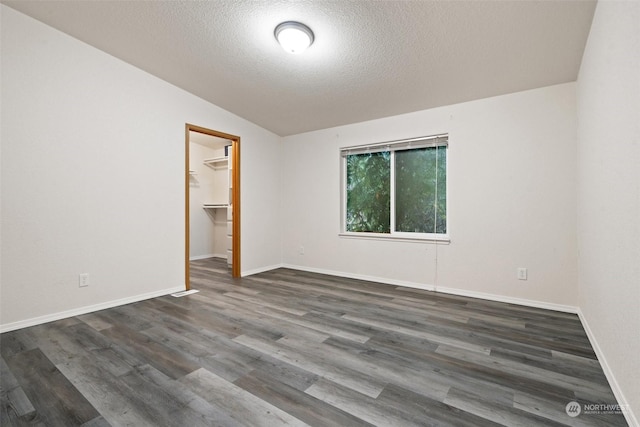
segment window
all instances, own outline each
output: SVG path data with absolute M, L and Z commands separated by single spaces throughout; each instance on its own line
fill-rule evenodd
M 341 149 L 342 167 L 342 232 L 347 235 L 427 239 L 447 239 L 447 154 L 448 138 L 445 134 L 433 137 L 429 137 Z

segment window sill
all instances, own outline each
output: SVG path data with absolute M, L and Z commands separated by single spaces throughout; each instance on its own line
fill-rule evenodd
M 366 233 L 342 232 L 338 234 L 340 238 L 350 238 L 355 239 L 376 240 L 393 241 L 406 242 L 425 242 L 437 244 L 450 244 L 450 239 L 448 235 L 440 236 L 413 236 L 378 233 Z

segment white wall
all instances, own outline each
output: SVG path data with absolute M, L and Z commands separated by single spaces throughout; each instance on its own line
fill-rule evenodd
M 640 371 L 638 364 L 640 349 L 640 82 L 640 2 L 599 1 L 597 5 L 578 80 L 578 236 L 580 307 L 583 319 L 599 348 L 599 355 L 620 402 L 629 404 L 635 414 L 634 423 L 639 426 L 640 404 Z
M 242 268 L 246 271 L 280 263 L 280 252 L 273 250 L 273 243 L 279 244 L 279 203 L 272 203 L 280 199 L 279 137 L 261 128 L 1 4 L 2 105 L 1 130 L 1 288 L 0 327 L 5 330 L 110 303 L 157 294 L 184 287 L 184 152 L 185 122 L 241 136 Z M 78 289 L 78 273 L 89 273 L 91 284 L 86 288 Z
M 557 308 L 570 309 L 577 305 L 576 240 L 575 213 L 576 137 L 575 83 L 561 85 L 283 138 L 283 258 L 285 265 L 426 288 L 436 285 L 441 289 L 473 295 L 494 295 L 503 300 L 523 300 Z M 448 170 L 450 245 L 385 241 L 376 241 L 339 237 L 340 217 L 340 174 L 339 147 L 428 135 L 449 133 Z M 529 281 L 518 281 L 515 274 L 518 267 L 529 268 Z M 299 254 L 299 246 L 306 248 L 303 256 Z

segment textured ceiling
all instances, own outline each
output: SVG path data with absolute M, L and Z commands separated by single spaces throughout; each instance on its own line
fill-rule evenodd
M 1 1 L 5 4 L 33 17 L 282 136 L 378 118 L 576 80 L 595 7 L 595 1 L 481 1 L 347 1 L 223 0 L 201 1 Z M 297 20 L 311 27 L 316 37 L 314 44 L 302 55 L 289 55 L 281 49 L 273 36 L 275 25 L 286 20 Z

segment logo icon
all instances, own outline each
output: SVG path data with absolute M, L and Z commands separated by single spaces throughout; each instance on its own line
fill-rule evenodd
M 565 410 L 568 416 L 573 417 L 577 417 L 581 412 L 581 406 L 578 402 L 574 401 L 571 401 L 566 405 Z

